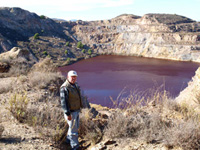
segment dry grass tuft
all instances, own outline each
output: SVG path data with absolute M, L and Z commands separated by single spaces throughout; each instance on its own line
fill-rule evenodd
M 14 82 L 10 79 L 11 80 L 1 81 L 0 88 L 0 94 L 5 93 L 6 93 L 13 90 Z M 2 78 L 1 80 L 3 80 Z
M 187 149 L 194 150 L 200 149 L 200 129 L 199 120 L 197 120 L 193 118 L 186 120 L 176 120 L 171 128 L 168 128 L 166 136 L 164 143 L 167 146 L 178 146 L 182 148 L 184 150 L 189 150 Z
M 51 103 L 50 101 L 57 101 L 57 97 L 52 97 L 52 99 L 49 99 L 46 103 L 42 102 L 34 102 L 36 103 L 30 102 L 30 101 L 27 96 L 27 92 L 20 92 L 12 95 L 11 96 L 9 102 L 9 107 L 7 108 L 17 120 L 21 123 L 25 123 L 29 125 L 34 127 L 36 131 L 40 133 L 45 139 L 54 141 L 56 143 L 60 141 L 63 134 L 66 134 L 67 130 L 64 119 L 62 110 L 58 107 Z
M 3 59 L 5 60 L 0 60 L 0 62 L 6 63 L 9 67 L 8 72 L 6 73 L 1 73 L 1 76 L 7 77 L 16 76 L 25 75 L 29 72 L 31 67 L 33 64 L 33 62 L 29 61 L 22 57 L 19 57 L 14 59 L 10 58 L 6 59 L 7 60 Z
M 102 127 L 103 127 L 101 123 L 97 120 L 92 119 L 91 116 L 91 115 L 88 109 L 84 109 L 80 115 L 80 125 L 79 132 L 81 137 L 88 140 L 89 141 L 93 144 L 94 144 L 98 143 L 101 139 L 103 135 L 102 131 Z
M 145 141 L 148 143 L 162 143 L 169 147 L 175 147 L 177 146 L 183 149 L 193 149 L 195 150 L 200 148 L 200 125 L 199 123 L 200 119 L 200 115 L 188 110 L 187 107 L 182 107 L 177 104 L 173 100 L 168 98 L 166 92 L 154 92 L 154 94 L 148 97 L 146 102 L 143 102 L 144 99 L 136 99 L 137 101 L 132 103 L 131 100 L 135 100 L 134 97 L 138 97 L 136 96 L 130 95 L 126 98 L 128 105 L 125 104 L 124 106 L 128 106 L 127 108 L 123 107 L 124 108 L 109 117 L 108 123 L 104 131 L 105 137 L 114 138 L 121 138 L 128 137 L 135 138 L 139 140 Z
M 27 76 L 29 76 L 29 80 L 31 87 L 37 87 L 41 89 L 43 89 L 49 86 L 52 82 L 54 83 L 62 78 L 62 77 L 59 73 L 47 72 L 48 73 L 42 72 L 32 72 Z
M 56 143 L 59 143 L 62 139 L 63 135 L 66 135 L 67 131 L 67 127 L 64 120 L 63 113 L 59 107 L 53 107 L 47 108 L 50 106 L 39 106 L 42 107 L 38 110 L 35 106 L 34 109 L 30 110 L 30 116 L 32 116 L 28 118 L 27 122 L 30 126 L 34 126 L 37 131 L 46 139 L 53 141 Z
M 56 72 L 57 70 L 55 65 L 54 65 L 52 60 L 51 59 L 51 58 L 46 57 L 46 58 L 41 60 L 36 64 L 32 67 L 32 71 L 39 72 Z
M 48 89 L 53 93 L 57 93 L 58 95 L 60 85 L 64 82 L 65 79 L 64 78 L 61 74 L 62 73 L 54 71 L 56 70 L 56 69 L 51 59 L 47 58 L 46 58 L 33 66 L 32 70 L 30 71 L 28 75 L 29 81 L 31 87 L 35 87 L 41 89 Z
M 115 108 L 120 108 L 125 110 L 133 107 L 137 107 L 149 105 L 155 105 L 161 103 L 167 99 L 168 99 L 169 95 L 169 93 L 167 91 L 163 90 L 163 86 L 160 86 L 162 87 L 150 89 L 146 91 L 142 92 L 138 92 L 137 90 L 130 91 L 130 94 L 127 96 L 123 96 L 127 94 L 126 89 L 125 87 L 114 101 L 112 97 L 110 97 L 111 102 L 112 101 L 114 109 Z
M 24 122 L 28 116 L 28 108 L 27 108 L 29 100 L 27 97 L 27 93 L 25 92 L 19 92 L 21 93 L 16 93 L 12 95 L 11 96 L 9 102 L 9 107 L 6 108 L 12 113 L 12 115 L 20 122 Z
M 29 66 L 28 66 L 25 64 L 20 64 L 22 65 L 16 64 L 14 66 L 13 64 L 9 70 L 8 74 L 6 75 L 11 76 L 18 76 L 27 74 L 29 71 Z

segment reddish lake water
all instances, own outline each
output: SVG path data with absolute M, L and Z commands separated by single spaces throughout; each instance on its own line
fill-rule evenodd
M 185 62 L 174 61 L 155 59 L 138 57 L 126 56 L 112 56 L 100 56 L 89 59 L 83 60 L 71 65 L 58 68 L 66 77 L 68 70 L 76 70 L 78 74 L 78 82 L 84 92 L 84 94 L 88 96 L 89 102 L 100 104 L 106 106 L 112 107 L 112 103 L 110 99 L 110 96 L 115 100 L 121 91 L 124 91 L 123 97 L 129 95 L 131 91 L 143 94 L 150 89 L 156 87 L 164 87 L 165 90 L 169 92 L 172 97 L 177 96 L 187 85 L 188 81 L 194 76 L 195 72 L 200 65 L 199 63 Z

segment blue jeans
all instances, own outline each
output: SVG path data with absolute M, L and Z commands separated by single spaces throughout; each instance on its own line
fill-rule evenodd
M 70 141 L 70 144 L 72 148 L 76 148 L 79 147 L 78 137 L 79 121 L 79 111 L 80 113 L 79 109 L 78 111 L 71 112 L 72 120 L 68 120 L 66 113 L 65 115 L 64 113 L 64 116 L 69 126 L 68 132 L 67 135 L 67 139 L 71 140 Z

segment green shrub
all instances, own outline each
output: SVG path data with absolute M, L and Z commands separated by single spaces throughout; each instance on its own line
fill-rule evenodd
M 66 42 L 66 46 L 70 46 L 70 42 L 68 42 L 70 41 Z
M 90 55 L 92 54 L 92 50 L 90 48 L 88 51 L 89 56 Z
M 65 54 L 68 54 L 68 50 L 65 50 Z
M 85 49 L 81 49 L 83 50 L 80 52 L 85 53 Z
M 42 16 L 41 14 L 40 19 L 46 19 L 46 18 L 43 14 Z
M 7 108 L 12 114 L 19 122 L 24 122 L 24 119 L 25 121 L 28 115 L 28 107 L 27 107 L 29 100 L 27 97 L 27 93 L 25 92 L 18 92 L 20 93 L 16 93 L 12 95 L 11 96 L 9 102 L 9 107 Z
M 45 55 L 48 55 L 47 51 L 43 51 L 44 56 Z
M 68 62 L 71 60 L 69 56 L 67 59 Z
M 77 48 L 81 48 L 81 50 L 84 46 L 80 40 L 77 44 Z
M 35 39 L 39 39 L 39 33 L 35 33 L 34 38 Z

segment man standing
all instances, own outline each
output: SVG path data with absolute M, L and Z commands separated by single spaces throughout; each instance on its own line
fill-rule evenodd
M 61 105 L 64 112 L 64 116 L 68 123 L 69 127 L 67 135 L 67 142 L 69 142 L 73 150 L 75 150 L 79 148 L 78 136 L 79 120 L 79 114 L 80 110 L 82 107 L 82 102 L 80 88 L 76 82 L 78 76 L 76 71 L 71 70 L 71 71 L 68 72 L 67 80 L 63 83 L 60 89 L 60 91 Z

